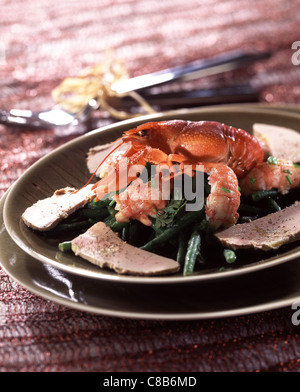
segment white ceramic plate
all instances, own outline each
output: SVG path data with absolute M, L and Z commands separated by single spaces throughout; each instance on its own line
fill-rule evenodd
M 204 120 L 219 121 L 251 132 L 253 123 L 257 122 L 289 127 L 300 131 L 300 116 L 293 113 L 271 110 L 252 105 L 230 105 L 198 109 L 182 110 L 141 117 L 137 120 L 129 120 L 105 127 L 78 138 L 57 149 L 40 160 L 26 171 L 12 187 L 6 200 L 3 213 L 6 229 L 13 241 L 25 252 L 32 257 L 59 270 L 84 277 L 125 283 L 146 284 L 178 284 L 195 283 L 226 279 L 258 271 L 278 265 L 299 257 L 300 253 L 300 247 L 295 245 L 288 249 L 284 248 L 274 256 L 265 253 L 261 259 L 242 260 L 221 272 L 218 267 L 207 267 L 187 277 L 183 277 L 180 273 L 171 276 L 153 277 L 139 277 L 123 275 L 119 275 L 107 269 L 101 269 L 82 259 L 73 255 L 59 252 L 57 247 L 58 241 L 49 240 L 37 232 L 33 232 L 24 225 L 20 218 L 25 209 L 39 199 L 49 196 L 57 189 L 67 186 L 79 187 L 85 184 L 90 176 L 87 169 L 85 160 L 86 154 L 90 147 L 114 140 L 123 132 L 147 121 L 155 121 L 171 119 Z

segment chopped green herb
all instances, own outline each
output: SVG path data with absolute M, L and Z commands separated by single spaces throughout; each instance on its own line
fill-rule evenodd
M 229 249 L 225 249 L 223 254 L 224 254 L 225 259 L 228 264 L 234 263 L 236 259 L 236 255 L 234 251 Z
M 296 168 L 300 169 L 300 165 L 295 163 L 293 163 L 293 166 Z
M 221 189 L 226 192 L 229 193 L 230 193 L 232 192 L 228 189 L 223 187 Z
M 253 184 L 255 183 L 255 178 L 250 178 L 249 181 L 252 185 Z
M 292 174 L 289 169 L 285 169 L 283 172 L 285 173 Z
M 267 160 L 268 163 L 271 164 L 275 165 L 278 164 L 279 161 L 277 160 L 279 159 L 273 156 L 269 156 Z
M 289 184 L 292 184 L 292 181 L 289 175 L 287 175 L 286 178 Z

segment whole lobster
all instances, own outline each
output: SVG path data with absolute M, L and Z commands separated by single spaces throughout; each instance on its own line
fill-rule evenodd
M 120 221 L 127 221 L 131 218 L 138 219 L 146 225 L 152 224 L 148 216 L 155 216 L 155 209 L 163 209 L 168 202 L 160 196 L 157 201 L 149 199 L 149 184 L 142 183 L 138 178 L 140 171 L 129 170 L 135 165 L 145 167 L 147 163 L 155 165 L 166 165 L 170 168 L 175 162 L 181 166 L 190 165 L 194 168 L 199 167 L 209 175 L 210 193 L 206 201 L 206 215 L 211 225 L 216 229 L 222 226 L 227 227 L 235 224 L 238 218 L 237 212 L 240 202 L 239 181 L 253 168 L 264 161 L 264 150 L 257 139 L 245 131 L 218 122 L 206 121 L 197 122 L 180 120 L 157 122 L 148 122 L 126 132 L 118 140 L 118 144 L 100 165 L 106 161 L 107 171 L 105 176 L 93 186 L 98 199 L 103 198 L 116 177 L 122 180 L 122 186 L 118 183 L 115 191 L 120 191 L 129 184 L 125 191 L 129 197 L 120 198 L 120 194 L 115 197 L 119 211 L 116 215 L 116 219 Z M 121 152 L 115 152 L 127 142 L 127 148 Z M 139 187 L 133 182 L 139 180 Z

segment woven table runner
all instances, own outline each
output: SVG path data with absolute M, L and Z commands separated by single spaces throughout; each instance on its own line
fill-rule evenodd
M 243 69 L 209 77 L 180 85 L 176 83 L 171 86 L 158 88 L 158 91 L 175 91 L 179 89 L 206 88 L 250 81 L 259 91 L 258 101 L 267 105 L 300 104 L 300 67 L 297 55 L 297 40 L 300 48 L 300 0 L 294 0 L 246 0 L 206 0 L 202 1 L 190 0 L 96 0 L 88 2 L 81 0 L 21 0 L 11 2 L 0 0 L 1 11 L 0 36 L 0 110 L 13 108 L 41 110 L 53 106 L 52 91 L 66 76 L 76 76 L 84 69 L 101 62 L 107 49 L 111 49 L 115 56 L 126 64 L 131 76 L 136 76 L 238 49 L 273 52 L 271 57 Z M 199 371 L 300 371 L 299 328 L 291 323 L 292 310 L 287 308 L 244 316 L 212 320 L 184 321 L 138 320 L 103 316 L 71 309 L 39 297 L 12 280 L 4 271 L 0 269 L 0 372 L 99 371 L 159 371 L 164 372 Z M 34 162 L 59 146 L 90 130 L 119 121 L 106 112 L 98 111 L 86 125 L 64 129 L 33 130 L 0 126 L 0 198 L 9 188 Z

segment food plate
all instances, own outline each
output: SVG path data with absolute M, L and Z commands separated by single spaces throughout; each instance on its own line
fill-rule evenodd
M 297 259 L 273 268 L 271 278 L 269 270 L 265 270 L 233 279 L 203 283 L 191 282 L 183 287 L 176 285 L 145 285 L 141 283 L 133 285 L 121 282 L 93 279 L 69 273 L 33 258 L 17 246 L 8 234 L 3 223 L 2 211 L 6 195 L 0 202 L 0 242 L 5 245 L 0 248 L 0 265 L 12 279 L 36 295 L 67 307 L 79 310 L 108 316 L 132 318 L 136 319 L 187 320 L 208 319 L 237 316 L 260 312 L 289 306 L 300 300 L 300 266 Z
M 268 123 L 300 130 L 300 116 L 293 113 L 271 110 L 257 106 L 231 105 L 197 109 L 171 111 L 164 113 L 141 117 L 137 120 L 128 120 L 93 131 L 70 142 L 57 149 L 40 160 L 25 172 L 16 183 L 12 186 L 4 206 L 4 222 L 9 235 L 21 249 L 34 258 L 61 271 L 82 276 L 82 277 L 127 283 L 144 284 L 164 284 L 195 283 L 226 279 L 259 271 L 263 269 L 273 267 L 296 258 L 300 255 L 300 247 L 295 245 L 291 247 L 284 247 L 276 254 L 263 253 L 241 261 L 230 266 L 220 273 L 219 267 L 213 265 L 184 278 L 180 273 L 171 276 L 153 277 L 142 277 L 119 275 L 107 269 L 101 269 L 74 255 L 58 252 L 57 242 L 27 228 L 20 218 L 25 209 L 39 199 L 49 196 L 57 189 L 67 186 L 82 187 L 90 176 L 88 172 L 85 160 L 86 154 L 90 147 L 103 144 L 116 139 L 123 132 L 147 121 L 155 121 L 173 119 L 183 119 L 195 121 L 204 120 L 219 121 L 251 132 L 253 122 Z

